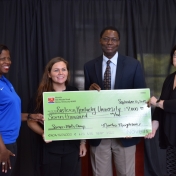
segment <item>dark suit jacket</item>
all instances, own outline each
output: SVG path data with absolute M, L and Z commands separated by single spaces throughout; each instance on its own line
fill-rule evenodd
M 139 61 L 133 58 L 125 56 L 118 54 L 117 70 L 116 71 L 115 85 L 114 89 L 129 89 L 146 88 L 146 85 L 143 70 Z M 85 87 L 85 90 L 89 90 L 90 84 L 94 83 L 98 84 L 101 88 L 102 90 L 104 89 L 103 85 L 102 74 L 102 65 L 103 57 L 101 54 L 101 56 L 88 62 L 84 65 Z M 139 142 L 140 138 L 132 138 L 130 139 L 120 138 L 120 140 L 123 146 L 126 147 L 130 146 L 135 145 Z M 100 144 L 101 140 L 102 139 L 92 139 L 94 140 L 90 140 L 90 144 L 94 146 L 98 146 Z

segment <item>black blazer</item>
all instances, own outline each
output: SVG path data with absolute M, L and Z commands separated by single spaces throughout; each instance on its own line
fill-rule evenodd
M 170 96 L 171 92 L 172 94 L 174 81 L 176 73 L 176 72 L 172 73 L 173 74 L 168 75 L 163 84 L 162 90 L 161 92 L 160 99 L 165 101 L 164 102 L 163 105 L 164 109 L 163 109 L 156 107 L 153 114 L 152 119 L 152 120 L 156 120 L 159 121 L 159 145 L 161 149 L 166 149 L 169 144 L 176 146 L 176 130 L 175 126 L 176 122 L 176 99 L 171 98 Z
M 133 58 L 127 56 L 123 56 L 119 54 L 118 55 L 117 69 L 116 72 L 115 85 L 114 89 L 129 89 L 146 88 L 145 78 L 144 75 L 143 70 L 139 61 Z M 85 90 L 89 90 L 90 84 L 94 83 L 98 84 L 100 86 L 102 90 L 104 89 L 103 85 L 102 74 L 102 65 L 103 57 L 101 54 L 101 56 L 88 62 L 84 65 L 85 88 Z M 130 146 L 135 145 L 139 142 L 140 138 L 132 138 L 130 139 L 120 138 L 120 140 L 123 146 L 126 147 Z M 101 139 L 92 139 L 94 140 L 90 140 L 90 144 L 93 146 L 97 146 L 101 143 Z

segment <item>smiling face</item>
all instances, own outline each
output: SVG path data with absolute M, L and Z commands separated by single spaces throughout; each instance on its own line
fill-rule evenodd
M 106 30 L 103 34 L 101 38 L 100 39 L 100 43 L 104 54 L 107 58 L 111 59 L 116 53 L 118 49 L 118 47 L 120 44 L 119 36 L 118 35 L 117 31 L 111 30 Z
M 7 50 L 2 50 L 1 54 L 0 55 L 0 77 L 4 74 L 8 73 L 11 63 L 10 56 L 10 52 Z
M 63 85 L 61 86 L 65 85 L 66 80 L 67 82 L 68 76 L 68 70 L 66 64 L 62 61 L 58 62 L 56 62 L 52 67 L 50 73 L 49 71 L 48 75 L 50 79 L 51 77 L 53 84 Z

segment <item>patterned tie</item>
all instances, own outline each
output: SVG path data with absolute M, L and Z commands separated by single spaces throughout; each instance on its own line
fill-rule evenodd
M 110 62 L 112 61 L 108 60 L 107 62 L 107 66 L 104 74 L 104 89 L 106 90 L 110 90 L 111 88 L 111 71 Z

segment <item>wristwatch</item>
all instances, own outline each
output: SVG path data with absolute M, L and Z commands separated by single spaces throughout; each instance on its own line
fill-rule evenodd
M 155 102 L 158 103 L 160 102 L 160 99 L 159 99 Z
M 30 112 L 27 116 L 27 120 L 30 120 L 31 119 L 30 115 L 32 114 Z

